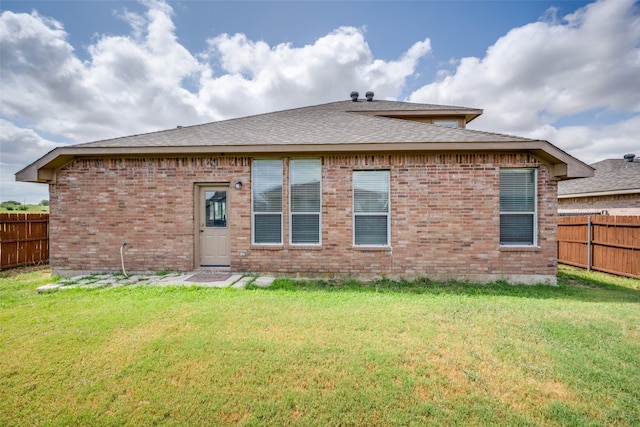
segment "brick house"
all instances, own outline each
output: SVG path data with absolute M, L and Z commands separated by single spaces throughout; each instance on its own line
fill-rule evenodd
M 627 154 L 624 158 L 603 160 L 590 165 L 595 171 L 592 177 L 563 181 L 558 184 L 559 214 L 564 215 L 591 214 L 628 215 L 640 215 L 640 161 L 634 154 Z
M 547 142 L 466 129 L 466 124 L 483 113 L 481 109 L 363 99 L 350 100 L 57 148 L 15 174 L 19 181 L 49 183 L 50 195 L 50 262 L 53 273 L 64 276 L 120 269 L 120 246 L 127 241 L 124 252 L 127 271 L 190 270 L 206 268 L 307 277 L 425 277 L 483 282 L 503 279 L 515 283 L 555 282 L 556 264 L 557 180 L 591 176 L 593 169 Z

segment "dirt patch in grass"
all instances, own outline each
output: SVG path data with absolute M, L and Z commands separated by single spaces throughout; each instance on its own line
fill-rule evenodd
M 50 272 L 50 266 L 47 264 L 38 264 L 34 265 L 18 267 L 2 270 L 0 272 L 0 278 L 7 278 L 14 277 L 19 275 L 32 273 L 35 272 Z

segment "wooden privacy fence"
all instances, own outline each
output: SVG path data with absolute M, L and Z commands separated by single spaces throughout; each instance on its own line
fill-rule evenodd
M 558 262 L 575 266 L 631 277 L 640 278 L 640 216 L 609 216 L 595 215 L 591 216 L 560 217 L 558 223 Z
M 49 214 L 29 213 L 0 213 L 0 269 L 4 269 L 14 267 L 31 264 L 43 263 L 47 263 L 49 258 Z

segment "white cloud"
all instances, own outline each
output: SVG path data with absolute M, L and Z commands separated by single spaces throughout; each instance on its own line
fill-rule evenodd
M 351 90 L 375 90 L 378 97 L 395 97 L 401 92 L 407 78 L 413 74 L 419 60 L 431 51 L 429 39 L 416 43 L 397 60 L 385 61 L 375 59 L 366 42 L 363 29 L 342 27 L 318 39 L 312 44 L 300 47 L 284 44 L 269 46 L 266 42 L 249 40 L 244 34 L 223 34 L 208 40 L 208 51 L 193 54 L 178 42 L 172 17 L 174 11 L 166 2 L 159 0 L 142 0 L 147 9 L 144 16 L 124 9 L 117 15 L 131 26 L 130 34 L 100 36 L 88 48 L 89 60 L 81 61 L 69 42 L 62 23 L 36 13 L 23 14 L 6 11 L 0 15 L 0 46 L 2 57 L 0 64 L 0 118 L 16 121 L 43 134 L 58 136 L 61 141 L 83 142 L 192 124 L 279 109 L 346 99 Z M 34 148 L 22 152 L 19 160 L 12 149 L 21 136 L 23 146 L 37 147 L 46 143 L 32 130 L 28 142 L 23 128 L 21 135 L 14 133 L 0 147 L 4 170 L 14 172 L 43 154 Z M 7 188 L 9 178 L 3 177 L 3 187 Z M 5 120 L 3 127 L 14 126 Z
M 640 17 L 634 0 L 602 0 L 586 6 L 560 20 L 555 16 L 555 9 L 549 11 L 541 21 L 513 29 L 491 46 L 483 58 L 468 57 L 461 59 L 454 73 L 441 73 L 438 80 L 419 89 L 408 98 L 412 101 L 471 106 L 485 109 L 484 116 L 471 123 L 470 127 L 531 137 L 543 137 L 585 161 L 592 162 L 609 157 L 620 157 L 623 151 L 638 150 L 638 139 L 632 132 L 638 121 L 638 116 L 610 126 L 561 127 L 561 118 L 600 109 L 610 112 L 640 113 Z
M 599 126 L 567 126 L 558 128 L 550 125 L 541 126 L 530 132 L 529 137 L 551 141 L 557 146 L 588 163 L 594 163 L 601 160 L 612 158 L 622 158 L 624 154 L 632 153 L 640 156 L 640 114 L 629 119 L 623 120 L 611 125 Z
M 375 89 L 379 96 L 395 97 L 403 87 L 406 79 L 414 73 L 418 60 L 430 51 L 429 39 L 416 43 L 396 61 L 375 60 L 369 48 L 362 29 L 342 27 L 303 47 L 281 44 L 273 47 L 262 41 L 252 41 L 242 34 L 223 34 L 208 40 L 208 51 L 192 55 L 176 38 L 171 6 L 161 1 L 144 1 L 148 9 L 144 16 L 125 10 L 118 16 L 130 24 L 131 34 L 118 36 L 103 36 L 87 48 L 90 59 L 83 63 L 76 55 L 60 22 L 36 14 L 18 14 L 7 11 L 1 15 L 0 36 L 3 52 L 1 94 L 3 117 L 19 117 L 33 124 L 34 128 L 79 142 L 197 123 L 278 109 L 344 99 L 352 89 Z
M 384 61 L 373 57 L 364 28 L 340 27 L 307 45 L 297 46 L 287 43 L 273 45 L 238 34 L 221 34 L 208 40 L 206 52 L 189 52 L 176 37 L 172 8 L 162 0 L 143 0 L 147 10 L 143 15 L 124 10 L 117 16 L 131 25 L 129 34 L 99 36 L 87 47 L 88 59 L 82 62 L 68 40 L 62 23 L 36 13 L 20 14 L 5 10 L 0 16 L 0 116 L 2 120 L 2 198 L 8 189 L 19 193 L 11 175 L 54 146 L 40 135 L 63 142 L 83 142 L 293 107 L 346 99 L 349 92 L 375 90 L 377 99 L 399 97 L 408 79 L 417 77 L 418 63 L 432 52 L 430 39 L 418 40 L 395 60 Z M 634 0 L 600 0 L 562 18 L 551 8 L 540 21 L 511 30 L 488 49 L 484 58 L 452 58 L 455 72 L 439 71 L 437 80 L 412 93 L 410 101 L 481 107 L 486 113 L 470 125 L 476 128 L 546 139 L 589 163 L 628 152 L 639 153 L 637 139 L 640 129 L 640 18 Z M 568 127 L 561 124 L 569 117 L 597 111 L 609 117 L 624 117 L 619 122 Z
M 345 99 L 352 90 L 360 88 L 363 92 L 374 88 L 378 97 L 396 97 L 404 86 L 406 79 L 414 73 L 418 60 L 430 51 L 429 39 L 415 44 L 396 61 L 375 60 L 365 40 L 363 31 L 353 27 L 340 27 L 331 33 L 316 40 L 314 44 L 296 48 L 288 43 L 271 47 L 263 41 L 253 42 L 241 34 L 230 35 L 224 34 L 208 40 L 209 48 L 206 57 L 218 64 L 222 74 L 218 77 L 207 76 L 202 83 L 201 98 L 217 115 L 226 117 Z
M 48 186 L 44 185 L 23 183 L 16 183 L 14 173 L 26 166 L 37 159 L 61 144 L 59 144 L 40 137 L 34 130 L 21 128 L 6 120 L 0 118 L 0 201 L 11 200 L 30 203 L 38 203 L 47 197 Z

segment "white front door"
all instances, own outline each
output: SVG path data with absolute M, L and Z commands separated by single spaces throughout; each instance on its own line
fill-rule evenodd
M 228 201 L 228 187 L 200 187 L 199 192 L 199 263 L 201 267 L 226 267 L 230 266 L 230 231 L 228 219 L 229 208 Z

